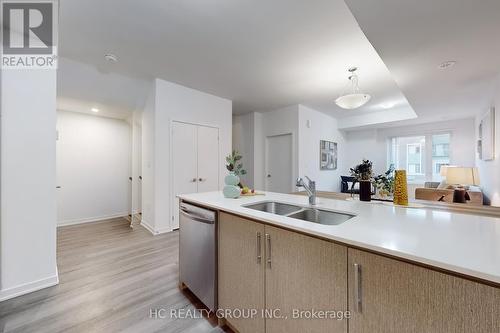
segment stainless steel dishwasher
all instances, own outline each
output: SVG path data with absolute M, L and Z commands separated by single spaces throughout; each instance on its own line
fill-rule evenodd
M 180 206 L 179 229 L 180 236 L 179 255 L 179 275 L 180 283 L 183 284 L 205 304 L 210 310 L 215 310 L 217 305 L 217 288 L 216 269 L 217 265 L 216 248 L 216 212 L 187 203 L 181 202 Z

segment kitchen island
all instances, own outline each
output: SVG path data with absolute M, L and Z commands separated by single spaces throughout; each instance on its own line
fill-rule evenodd
M 260 196 L 227 199 L 219 192 L 179 195 L 181 200 L 216 210 L 219 214 L 218 229 L 218 277 L 219 309 L 266 309 L 265 314 L 250 318 L 226 318 L 228 325 L 241 332 L 324 332 L 496 332 L 500 330 L 500 218 L 469 215 L 429 209 L 412 208 L 319 198 L 315 208 L 353 216 L 339 225 L 325 225 L 253 209 L 249 205 L 265 201 L 296 205 L 302 210 L 309 207 L 305 196 L 271 193 Z M 298 311 L 304 310 L 304 318 L 311 309 L 343 311 L 345 315 L 340 319 L 303 318 Z M 282 316 L 269 312 L 277 309 Z

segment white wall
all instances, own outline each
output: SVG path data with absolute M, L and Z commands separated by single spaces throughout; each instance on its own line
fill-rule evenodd
M 480 160 L 476 154 L 476 161 L 480 174 L 481 187 L 485 196 L 486 202 L 494 206 L 500 206 L 500 110 L 500 76 L 496 87 L 496 91 L 493 104 L 495 107 L 495 159 L 492 161 L 484 161 Z M 476 132 L 476 139 L 478 135 L 477 131 L 480 120 L 484 114 L 484 112 L 477 117 L 475 122 Z
M 294 133 L 294 177 L 307 175 L 317 181 L 318 190 L 333 191 L 340 191 L 340 175 L 350 175 L 349 169 L 359 163 L 363 158 L 373 161 L 375 174 L 387 171 L 388 139 L 395 136 L 407 136 L 437 133 L 445 131 L 451 133 L 451 163 L 455 165 L 468 166 L 475 166 L 475 148 L 474 119 L 466 119 L 381 129 L 369 129 L 353 131 L 339 131 L 337 119 L 302 105 L 295 105 L 273 111 L 237 116 L 234 122 L 234 148 L 242 152 L 253 166 L 253 177 L 255 189 L 264 189 L 265 179 L 265 150 L 264 146 L 266 136 L 288 133 Z M 320 171 L 319 166 L 319 140 L 333 141 L 338 143 L 338 169 L 331 171 Z M 311 128 L 306 128 L 307 120 L 311 120 Z
M 393 127 L 384 129 L 371 129 L 347 132 L 346 137 L 346 150 L 343 174 L 349 175 L 349 168 L 359 163 L 364 157 L 374 162 L 374 172 L 379 173 L 383 172 L 387 169 L 388 153 L 388 147 L 387 143 L 389 138 L 397 136 L 408 136 L 429 134 L 447 131 L 451 132 L 450 153 L 451 164 L 462 166 L 475 166 L 475 144 L 474 123 L 473 119 L 462 119 L 443 122 L 437 122 L 412 126 Z
M 233 142 L 233 148 L 239 150 L 243 155 L 245 168 L 252 174 L 245 179 L 254 181 L 250 185 L 259 190 L 265 189 L 265 143 L 266 137 L 291 133 L 293 137 L 293 159 L 292 172 L 294 178 L 306 175 L 317 182 L 317 189 L 328 191 L 338 191 L 339 187 L 342 168 L 342 157 L 344 150 L 344 139 L 342 133 L 337 130 L 337 122 L 335 118 L 302 105 L 293 105 L 283 108 L 265 112 L 256 112 L 235 117 L 233 124 L 234 137 Z M 329 171 L 321 171 L 319 164 L 319 150 L 320 140 L 337 141 L 339 150 L 338 169 Z M 311 128 L 306 127 L 307 120 L 311 120 Z
M 261 190 L 265 190 L 265 144 L 264 113 L 254 112 L 233 117 L 233 149 L 239 151 L 243 157 L 242 162 L 248 174 L 242 177 L 243 183 L 251 188 Z
M 0 301 L 56 284 L 58 280 L 56 261 L 56 164 L 56 129 L 56 70 L 1 70 L 1 87 L 0 91 L 1 109 L 1 150 L 0 166 L 1 173 L 0 232 Z
M 147 223 L 147 227 L 155 234 L 172 230 L 171 221 L 174 213 L 171 206 L 173 201 L 173 194 L 171 186 L 171 149 L 170 145 L 172 120 L 220 128 L 219 129 L 220 172 L 219 176 L 220 188 L 223 188 L 223 179 L 226 174 L 225 163 L 225 157 L 231 152 L 232 140 L 232 101 L 163 80 L 156 79 L 153 93 L 154 101 L 148 101 L 142 118 L 143 142 L 143 155 L 145 166 L 143 163 L 143 208 L 146 212 L 143 218 Z M 149 178 L 146 185 L 146 175 Z
M 375 174 L 379 174 L 387 170 L 387 138 L 382 135 L 380 135 L 376 129 L 372 129 L 368 130 L 364 130 L 348 132 L 345 135 L 346 140 L 345 145 L 344 154 L 338 157 L 342 160 L 342 175 L 346 176 L 350 175 L 349 169 L 354 166 L 360 163 L 362 159 L 367 159 L 373 162 L 373 166 Z
M 255 181 L 254 162 L 255 122 L 255 113 L 250 113 L 233 117 L 233 126 L 232 141 L 233 149 L 237 150 L 242 155 L 242 159 L 241 161 L 247 174 L 240 177 L 241 182 L 250 188 L 254 188 Z
M 292 161 L 293 159 L 292 172 L 293 178 L 290 185 L 292 189 L 294 184 L 293 179 L 297 178 L 299 174 L 298 157 L 299 151 L 298 144 L 299 140 L 298 119 L 299 109 L 298 105 L 290 106 L 275 110 L 261 113 L 255 125 L 260 126 L 259 137 L 255 142 L 255 147 L 254 156 L 257 156 L 258 163 L 255 168 L 259 168 L 258 174 L 261 176 L 260 182 L 265 189 L 265 181 L 266 171 L 265 167 L 266 163 L 265 159 L 266 151 L 265 146 L 267 137 L 292 133 Z
M 264 130 L 262 125 L 264 121 L 264 117 L 262 113 L 254 113 L 254 123 L 256 124 L 254 128 L 254 168 L 254 188 L 263 190 L 265 187 L 265 158 L 264 154 L 261 149 L 261 154 L 255 154 L 256 148 L 260 149 L 265 146 L 265 141 Z
M 142 216 L 141 223 L 151 231 L 154 232 L 155 210 L 155 155 L 155 100 L 156 92 L 153 84 L 152 83 L 150 90 L 142 115 L 142 140 L 141 144 L 142 162 L 142 194 L 141 198 Z
M 132 132 L 132 202 L 132 214 L 137 214 L 141 212 L 142 197 L 142 180 L 139 178 L 142 177 L 142 114 L 138 111 L 134 111 L 133 115 L 129 121 L 130 121 Z
M 344 138 L 342 134 L 337 128 L 337 119 L 302 105 L 299 105 L 299 120 L 298 124 L 299 132 L 298 140 L 299 176 L 303 177 L 305 175 L 316 181 L 318 190 L 327 191 L 340 191 L 340 178 L 342 171 L 342 166 L 344 162 L 342 158 L 345 154 L 345 149 Z M 338 165 L 336 170 L 320 170 L 320 140 L 332 141 L 337 143 L 338 151 Z M 310 127 L 307 127 L 307 121 L 310 121 Z
M 57 185 L 62 187 L 58 190 L 58 225 L 64 225 L 94 221 L 109 218 L 128 215 L 130 211 L 131 191 L 131 184 L 128 178 L 131 176 L 131 127 L 128 121 L 66 111 L 57 111 L 57 129 L 58 133 L 57 148 Z

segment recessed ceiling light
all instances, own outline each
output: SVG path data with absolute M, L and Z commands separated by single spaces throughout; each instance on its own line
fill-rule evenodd
M 439 64 L 438 68 L 441 69 L 447 69 L 455 65 L 457 62 L 453 60 L 449 60 L 451 61 L 445 61 L 440 64 Z
M 94 107 L 90 109 L 92 110 L 91 111 L 96 113 L 99 112 L 99 109 Z
M 118 57 L 116 55 L 109 53 L 107 54 L 105 54 L 104 57 L 108 62 L 112 62 L 115 63 L 118 61 Z

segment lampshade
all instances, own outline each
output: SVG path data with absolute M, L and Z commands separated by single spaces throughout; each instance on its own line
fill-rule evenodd
M 346 109 L 355 109 L 360 107 L 367 103 L 370 100 L 371 96 L 367 94 L 357 93 L 352 93 L 354 94 L 349 94 L 338 97 L 335 101 L 336 104 L 340 107 Z
M 352 67 L 347 70 L 352 74 L 348 78 L 351 84 L 350 90 L 336 99 L 335 102 L 338 106 L 344 109 L 355 109 L 360 107 L 367 103 L 371 97 L 369 94 L 363 93 L 360 90 L 358 82 L 358 76 L 356 75 L 357 67 Z
M 450 167 L 446 169 L 446 182 L 449 184 L 472 185 L 480 185 L 478 168 L 474 167 Z
M 457 166 L 448 165 L 444 165 L 442 166 L 441 166 L 440 170 L 440 174 L 442 177 L 446 177 L 447 175 L 447 168 L 452 168 Z

